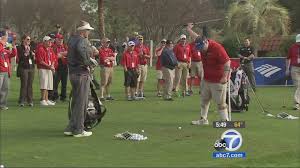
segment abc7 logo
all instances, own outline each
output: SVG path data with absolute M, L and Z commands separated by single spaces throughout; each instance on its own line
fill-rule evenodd
M 242 138 L 241 134 L 237 131 L 233 129 L 225 131 L 222 135 L 221 138 L 222 139 L 217 140 L 214 145 L 214 148 L 218 151 L 225 151 L 223 150 L 231 151 L 235 151 L 239 149 L 242 145 Z

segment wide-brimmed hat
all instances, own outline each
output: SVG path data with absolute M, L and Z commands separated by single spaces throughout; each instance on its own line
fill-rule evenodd
M 81 21 L 79 27 L 76 29 L 80 31 L 83 30 L 94 30 L 94 28 L 90 26 L 90 24 L 89 23 L 85 21 Z

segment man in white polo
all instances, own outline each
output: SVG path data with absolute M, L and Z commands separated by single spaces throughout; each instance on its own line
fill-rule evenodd
M 53 89 L 53 74 L 55 71 L 56 56 L 52 48 L 51 47 L 51 39 L 48 35 L 43 38 L 43 45 L 40 45 L 37 49 L 36 55 L 36 59 L 39 76 L 41 95 L 41 99 L 40 103 L 42 106 L 55 105 L 55 103 L 49 100 L 48 97 L 48 91 L 54 90 Z

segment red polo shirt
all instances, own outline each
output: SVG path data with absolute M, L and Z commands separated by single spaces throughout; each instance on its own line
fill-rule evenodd
M 186 45 L 184 46 L 180 43 L 176 45 L 173 50 L 176 57 L 179 62 L 185 62 L 189 63 L 190 61 L 191 56 L 191 52 L 190 45 Z
M 196 62 L 200 62 L 201 60 L 201 52 L 197 50 L 195 46 L 195 42 L 193 42 L 189 44 L 191 49 L 191 61 Z
M 157 70 L 161 70 L 161 66 L 162 68 L 160 58 L 162 52 L 159 51 L 162 51 L 163 47 L 160 47 L 156 49 L 155 52 L 157 56 L 156 69 Z
M 17 54 L 17 49 L 15 48 L 12 49 L 12 51 L 8 50 L 5 49 L 3 44 L 1 42 L 0 45 L 0 72 L 8 72 L 10 78 L 11 74 L 11 58 L 16 56 Z
M 224 64 L 230 60 L 223 46 L 222 46 L 218 43 L 212 40 L 209 40 L 209 44 L 207 52 L 201 52 L 202 58 L 203 67 L 204 73 L 204 79 L 209 82 L 214 83 L 219 83 L 224 73 Z
M 291 63 L 291 66 L 295 66 L 300 67 L 300 63 L 299 61 L 298 63 L 298 58 L 300 62 L 300 45 L 299 43 L 296 43 L 292 45 L 289 49 L 289 50 L 288 54 L 287 59 L 290 59 Z
M 54 44 L 53 46 L 53 50 L 56 56 L 58 56 L 58 53 L 67 51 L 68 50 L 66 45 L 60 45 Z M 66 57 L 61 57 L 63 58 L 59 58 L 60 59 L 61 59 L 63 65 L 67 65 L 68 64 L 67 59 Z M 58 58 L 55 58 L 57 59 L 58 61 Z
M 51 47 L 47 48 L 43 46 L 45 45 L 40 45 L 37 49 L 36 54 L 36 58 L 37 68 L 40 69 L 49 69 L 49 68 L 41 64 L 42 61 L 46 63 L 48 65 L 54 65 L 56 69 L 57 66 L 56 61 L 56 59 L 57 57 L 54 52 L 52 48 Z
M 133 69 L 137 68 L 139 63 L 138 54 L 137 55 L 136 51 L 132 51 L 130 54 L 130 51 L 126 50 L 123 54 L 121 62 L 122 65 L 127 68 Z
M 142 44 L 137 44 L 139 45 L 136 45 L 134 49 L 136 52 L 136 53 L 140 54 L 142 51 L 144 55 L 150 55 L 150 50 L 146 45 Z M 148 58 L 142 57 L 139 56 L 138 59 L 139 57 L 139 61 L 140 65 L 146 65 L 148 61 Z
M 113 65 L 113 61 L 109 60 L 107 60 L 107 58 L 112 57 L 114 57 L 114 53 L 112 49 L 110 48 L 105 48 L 102 47 L 99 49 L 99 53 L 100 65 L 107 67 L 112 67 Z M 108 61 L 105 61 L 106 60 Z

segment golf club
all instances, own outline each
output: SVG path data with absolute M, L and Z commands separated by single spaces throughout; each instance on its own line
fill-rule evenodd
M 286 108 L 286 97 L 284 95 L 283 99 L 283 103 L 282 108 Z M 287 86 L 288 79 L 286 77 L 285 82 L 285 89 Z
M 231 70 L 230 72 L 229 81 L 227 82 L 228 86 L 228 92 L 227 90 L 228 94 L 228 118 L 230 122 L 232 120 L 231 115 L 231 93 L 229 92 L 231 92 L 230 88 L 231 90 L 230 86 L 230 82 Z
M 267 116 L 274 117 L 274 115 L 273 115 L 265 109 L 257 95 L 251 86 L 249 81 L 247 78 L 247 82 L 250 87 L 251 90 L 253 94 L 255 99 L 261 110 L 262 114 L 266 115 Z

